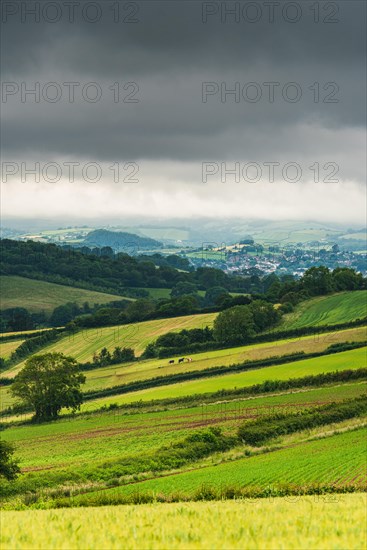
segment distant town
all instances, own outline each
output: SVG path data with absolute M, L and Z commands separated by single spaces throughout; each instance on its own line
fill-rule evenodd
M 324 265 L 331 269 L 338 267 L 350 267 L 367 276 L 367 247 L 364 229 L 344 234 L 336 232 L 326 235 L 319 232 L 320 239 L 294 242 L 290 239 L 276 242 L 276 231 L 272 241 L 263 239 L 259 236 L 248 236 L 235 242 L 233 236 L 225 235 L 227 243 L 218 243 L 217 234 L 204 234 L 201 242 L 196 234 L 195 239 L 174 228 L 145 228 L 142 232 L 141 228 L 124 228 L 124 233 L 118 228 L 95 229 L 86 225 L 77 227 L 61 227 L 57 229 L 26 233 L 19 231 L 2 228 L 0 237 L 21 240 L 33 240 L 46 243 L 53 243 L 64 247 L 83 248 L 87 247 L 98 252 L 103 248 L 104 252 L 109 254 L 124 253 L 134 256 L 159 254 L 163 256 L 175 255 L 184 258 L 194 267 L 214 267 L 230 274 L 263 276 L 273 273 L 277 275 L 291 275 L 298 278 L 310 267 Z M 313 230 L 312 235 L 317 234 Z
M 324 265 L 331 269 L 338 267 L 349 267 L 357 270 L 366 276 L 367 272 L 367 253 L 358 253 L 339 249 L 339 245 L 335 244 L 330 248 L 323 248 L 317 243 L 309 243 L 315 245 L 311 248 L 289 246 L 285 249 L 277 246 L 264 247 L 254 243 L 246 245 L 236 245 L 230 248 L 215 250 L 208 248 L 197 250 L 192 254 L 188 254 L 190 261 L 195 267 L 206 266 L 219 268 L 228 273 L 251 275 L 267 275 L 273 273 L 278 275 L 289 274 L 299 278 L 309 267 Z

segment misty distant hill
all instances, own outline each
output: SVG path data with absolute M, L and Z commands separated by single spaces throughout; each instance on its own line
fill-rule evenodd
M 162 243 L 154 239 L 146 237 L 142 237 L 132 233 L 124 232 L 118 232 L 101 229 L 88 233 L 84 240 L 85 245 L 90 246 L 103 247 L 108 246 L 114 249 L 123 251 L 124 249 L 128 250 L 133 249 L 148 249 L 159 248 L 163 246 Z

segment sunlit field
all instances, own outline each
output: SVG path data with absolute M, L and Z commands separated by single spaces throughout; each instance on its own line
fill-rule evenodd
M 25 549 L 34 550 L 39 549 L 82 550 L 89 548 L 108 550 L 127 548 L 134 550 L 147 548 L 159 550 L 163 548 L 205 550 L 209 548 L 273 550 L 277 548 L 296 549 L 304 548 L 333 549 L 361 549 L 366 547 L 365 512 L 367 503 L 365 494 L 333 495 L 251 500 L 247 501 L 158 504 L 58 510 L 38 510 L 18 512 L 3 512 L 1 539 L 2 547 L 11 550 Z

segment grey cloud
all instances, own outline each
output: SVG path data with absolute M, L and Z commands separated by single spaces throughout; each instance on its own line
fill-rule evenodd
M 33 23 L 30 17 L 22 24 L 17 17 L 10 17 L 5 26 L 5 50 L 3 56 L 4 68 L 16 72 L 14 60 L 21 71 L 34 64 L 38 57 L 40 62 L 47 60 L 58 64 L 61 68 L 74 70 L 82 74 L 115 75 L 117 69 L 142 74 L 195 68 L 222 67 L 226 64 L 241 66 L 266 59 L 279 65 L 296 65 L 317 61 L 338 66 L 361 60 L 364 55 L 364 26 L 366 15 L 366 4 L 357 0 L 332 2 L 338 9 L 338 24 L 314 23 L 310 2 L 299 2 L 303 15 L 297 23 L 289 23 L 277 14 L 286 2 L 282 1 L 277 9 L 274 23 L 268 23 L 264 2 L 260 2 L 264 14 L 258 23 L 234 22 L 230 16 L 226 23 L 221 23 L 219 15 L 209 17 L 206 24 L 202 22 L 202 2 L 185 1 L 165 2 L 147 0 L 134 2 L 139 7 L 138 24 L 112 23 L 111 1 L 100 2 L 103 9 L 103 16 L 100 22 L 88 23 L 78 16 L 74 24 L 66 22 L 64 16 L 59 23 Z M 327 2 L 320 2 L 321 20 L 329 10 L 322 11 Z M 227 5 L 242 4 L 247 2 L 228 2 Z M 211 3 L 220 6 L 222 2 Z M 123 6 L 127 3 L 119 2 Z
M 273 25 L 264 18 L 258 23 L 222 23 L 217 15 L 209 18 L 205 25 L 202 21 L 202 2 L 165 2 L 137 1 L 139 24 L 112 23 L 111 1 L 103 2 L 102 22 L 92 24 L 77 18 L 75 23 L 22 23 L 15 16 L 3 25 L 3 81 L 26 82 L 30 88 L 34 82 L 97 82 L 103 89 L 102 100 L 94 104 L 78 99 L 72 105 L 63 99 L 57 103 L 22 103 L 18 94 L 3 104 L 3 160 L 49 161 L 58 158 L 112 162 L 116 160 L 152 161 L 152 178 L 146 185 L 159 180 L 160 162 L 171 161 L 177 163 L 177 171 L 170 176 L 171 185 L 179 190 L 184 184 L 180 175 L 186 162 L 200 166 L 201 161 L 298 161 L 306 165 L 318 160 L 333 160 L 340 165 L 343 180 L 365 184 L 363 128 L 365 124 L 365 39 L 366 3 L 357 1 L 320 2 L 321 18 L 325 13 L 323 6 L 330 4 L 339 7 L 339 24 L 313 23 L 310 2 L 299 2 L 304 14 L 299 22 L 292 24 L 277 16 Z M 242 85 L 250 82 L 265 83 L 271 81 L 279 83 L 274 104 L 264 98 L 257 103 L 221 101 L 220 94 L 209 97 L 206 103 L 202 103 L 201 90 L 203 82 L 225 82 L 230 89 L 236 81 Z M 139 84 L 138 103 L 114 103 L 109 88 L 116 81 L 123 83 L 134 81 Z M 302 98 L 296 103 L 285 102 L 279 91 L 286 82 L 298 82 L 302 89 Z M 321 88 L 326 82 L 336 82 L 340 89 L 337 103 L 323 103 L 326 91 Z M 310 85 L 320 82 L 322 99 L 315 104 Z M 194 172 L 192 183 L 198 183 Z M 214 7 L 224 3 L 213 2 Z

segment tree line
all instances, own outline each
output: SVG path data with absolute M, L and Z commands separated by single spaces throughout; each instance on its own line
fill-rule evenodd
M 1 253 L 0 274 L 5 275 L 16 275 L 53 282 L 123 295 L 124 289 L 129 287 L 148 288 L 173 288 L 178 282 L 190 282 L 196 284 L 200 289 L 205 290 L 213 286 L 223 286 L 228 290 L 235 291 L 241 288 L 241 278 L 228 275 L 219 269 L 209 268 L 202 268 L 189 272 L 180 271 L 171 265 L 182 265 L 180 257 L 172 261 L 158 262 L 162 265 L 156 265 L 157 260 L 156 256 L 132 257 L 125 253 L 98 255 L 81 250 L 69 248 L 63 248 L 54 244 L 48 244 L 31 241 L 26 242 L 3 239 L 1 243 Z
M 189 350 L 195 350 L 198 343 L 200 348 L 208 344 L 208 348 L 224 345 L 240 345 L 246 343 L 250 340 L 257 334 L 273 326 L 279 321 L 281 314 L 276 310 L 272 304 L 262 300 L 248 301 L 247 305 L 236 305 L 221 312 L 215 319 L 213 330 L 207 326 L 201 329 L 185 329 L 179 332 L 169 332 L 161 336 L 153 343 L 148 344 L 144 352 L 144 358 L 163 357 L 170 353 L 172 354 L 172 349 L 178 349 L 182 351 Z

